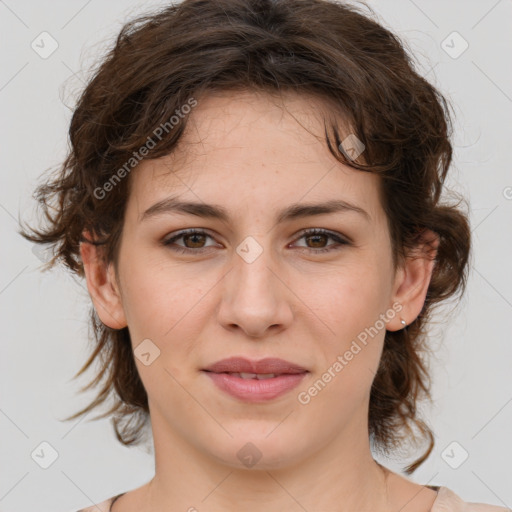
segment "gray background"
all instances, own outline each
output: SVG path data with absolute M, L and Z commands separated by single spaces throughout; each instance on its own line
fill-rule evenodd
M 87 318 L 89 303 L 85 287 L 62 269 L 40 273 L 41 262 L 31 245 L 16 233 L 19 213 L 27 220 L 34 219 L 35 201 L 30 197 L 43 171 L 62 162 L 67 146 L 67 130 L 74 101 L 91 64 L 117 34 L 125 20 L 164 2 L 54 0 L 47 2 L 0 0 L 1 63 L 0 68 L 1 141 L 0 244 L 0 311 L 3 328 L 2 337 L 0 419 L 0 511 L 70 512 L 143 484 L 154 475 L 151 448 L 125 448 L 116 441 L 108 420 L 89 421 L 91 416 L 68 423 L 58 421 L 87 404 L 93 393 L 78 394 L 79 387 L 89 380 L 71 380 L 89 352 Z M 414 53 L 420 70 L 452 101 L 457 117 L 454 139 L 455 155 L 449 186 L 468 197 L 474 240 L 474 253 L 467 295 L 452 317 L 439 316 L 431 331 L 436 357 L 432 362 L 434 405 L 421 407 L 436 436 L 436 448 L 412 479 L 423 484 L 448 486 L 467 500 L 512 507 L 510 480 L 512 405 L 511 361 L 512 357 L 512 273 L 509 268 L 512 245 L 512 174 L 509 163 L 512 92 L 510 60 L 512 4 L 511 0 L 454 1 L 388 0 L 369 2 L 385 25 L 396 31 Z M 31 43 L 42 45 L 40 33 L 46 30 L 59 46 L 47 59 L 32 50 Z M 45 453 L 40 462 L 51 453 L 39 444 L 44 441 L 51 444 L 59 456 L 46 470 L 33 460 L 31 452 Z M 378 458 L 395 471 L 415 458 L 413 454 L 404 460 Z M 51 39 L 45 39 L 44 49 L 51 49 Z

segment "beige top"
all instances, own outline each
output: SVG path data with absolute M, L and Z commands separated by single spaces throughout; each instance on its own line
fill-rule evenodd
M 447 487 L 441 486 L 439 488 L 438 495 L 431 508 L 431 512 L 512 512 L 512 509 L 499 506 L 477 503 L 463 501 L 457 494 Z
M 512 509 L 499 506 L 468 502 L 463 501 L 457 494 L 447 487 L 441 486 L 426 486 L 438 491 L 438 496 L 434 502 L 430 512 L 512 512 Z M 87 508 L 81 509 L 76 512 L 110 512 L 112 504 L 125 493 L 121 493 L 102 502 Z

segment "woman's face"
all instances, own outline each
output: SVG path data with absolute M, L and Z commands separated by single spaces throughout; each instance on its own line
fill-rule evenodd
M 368 443 L 367 418 L 370 389 L 382 351 L 385 329 L 399 330 L 401 316 L 410 321 L 415 309 L 405 298 L 406 292 L 418 285 L 416 274 L 394 273 L 387 220 L 380 201 L 378 176 L 349 168 L 336 161 L 319 138 L 324 134 L 319 104 L 303 96 L 286 96 L 286 112 L 268 97 L 252 93 L 206 95 L 193 110 L 179 150 L 165 158 L 144 161 L 131 173 L 131 188 L 119 252 L 117 285 L 113 280 L 112 266 L 108 274 L 119 293 L 119 303 L 107 298 L 98 312 L 104 323 L 117 327 L 128 326 L 135 354 L 137 367 L 148 395 L 155 444 L 170 442 L 186 450 L 238 468 L 257 462 L 259 468 L 284 467 L 337 446 L 346 453 Z M 265 358 L 281 358 L 307 371 L 299 374 L 250 380 L 204 370 L 217 361 L 236 356 L 255 362 Z M 317 206 L 338 203 L 330 214 Z M 197 234 L 182 236 L 184 230 L 198 230 Z M 312 229 L 327 231 L 319 234 L 303 234 Z M 259 373 L 277 373 L 261 367 Z M 180 208 L 181 203 L 197 205 Z

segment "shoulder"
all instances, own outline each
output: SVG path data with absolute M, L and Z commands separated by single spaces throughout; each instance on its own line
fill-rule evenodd
M 75 511 L 78 512 L 109 512 L 114 501 L 125 493 L 120 494 L 116 495 L 105 500 L 101 502 L 82 509 Z
M 431 512 L 511 512 L 511 509 L 499 506 L 480 503 L 466 502 L 462 498 L 449 488 L 443 486 L 439 486 L 438 496 L 431 509 Z

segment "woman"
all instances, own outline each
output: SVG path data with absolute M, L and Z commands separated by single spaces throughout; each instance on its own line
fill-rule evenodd
M 428 376 L 420 352 L 426 350 L 426 328 L 434 306 L 465 289 L 471 232 L 464 212 L 439 200 L 452 155 L 446 101 L 413 68 L 398 38 L 353 7 L 323 0 L 187 0 L 127 24 L 80 98 L 70 126 L 71 150 L 56 179 L 38 190 L 49 224 L 43 229 L 23 234 L 32 241 L 56 245 L 56 258 L 85 278 L 94 307 L 90 316 L 98 344 L 78 376 L 99 359 L 102 367 L 92 385 L 107 377 L 95 400 L 73 419 L 99 406 L 113 393 L 115 402 L 110 410 L 118 439 L 127 446 L 138 443 L 150 421 L 155 451 L 155 476 L 150 482 L 89 508 L 115 512 L 172 510 L 365 511 L 506 510 L 498 506 L 469 504 L 447 487 L 419 485 L 374 461 L 372 447 L 387 454 L 405 442 L 427 441 L 427 449 L 405 472 L 410 475 L 429 455 L 434 445 L 432 432 L 417 415 L 416 403 L 429 395 Z

